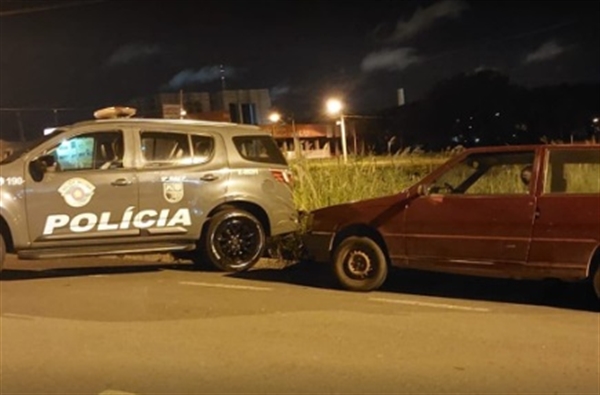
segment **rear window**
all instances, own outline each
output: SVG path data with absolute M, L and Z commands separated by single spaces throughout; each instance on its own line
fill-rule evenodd
M 240 136 L 236 137 L 233 137 L 234 144 L 239 153 L 244 159 L 255 162 L 287 165 L 286 160 L 281 151 L 280 151 L 272 137 L 268 136 Z
M 550 151 L 544 189 L 544 193 L 583 194 L 600 194 L 600 150 L 596 149 L 557 149 Z

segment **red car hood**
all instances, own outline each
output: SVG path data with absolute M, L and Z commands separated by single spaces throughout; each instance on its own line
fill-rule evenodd
M 404 210 L 407 200 L 410 196 L 409 191 L 404 191 L 399 194 L 354 202 L 325 207 L 311 212 L 312 218 L 311 231 L 335 231 L 340 228 L 353 224 L 367 224 L 376 228 L 386 220 L 400 211 Z

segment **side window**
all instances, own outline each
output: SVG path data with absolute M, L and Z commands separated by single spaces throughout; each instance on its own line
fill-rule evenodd
M 213 137 L 202 136 L 196 135 L 192 135 L 191 137 L 193 152 L 193 164 L 200 164 L 208 162 L 213 157 L 215 146 Z
M 242 136 L 234 137 L 233 140 L 235 146 L 239 153 L 244 159 L 255 162 L 279 164 L 287 165 L 285 158 L 272 137 L 268 136 Z
M 596 149 L 587 149 L 583 150 L 569 149 L 555 149 L 550 150 L 546 170 L 544 188 L 544 193 L 583 194 L 600 194 L 600 150 Z
M 64 140 L 58 145 L 47 151 L 47 154 L 53 155 L 55 160 L 55 171 L 67 171 L 104 169 L 123 168 L 123 136 L 121 131 L 107 131 L 83 134 Z
M 192 164 L 192 158 L 188 135 L 186 134 L 163 132 L 141 132 L 141 150 L 145 164 L 145 166 L 153 167 L 160 166 L 170 166 Z
M 530 182 L 533 168 L 534 152 L 524 152 L 506 153 L 495 153 L 475 154 L 471 155 L 440 176 L 429 188 L 430 193 L 449 194 L 485 195 L 516 194 L 526 194 L 530 192 Z

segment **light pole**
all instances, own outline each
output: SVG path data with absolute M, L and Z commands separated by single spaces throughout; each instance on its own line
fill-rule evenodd
M 293 140 L 294 142 L 294 148 L 295 158 L 299 158 L 301 155 L 301 151 L 299 143 L 299 139 L 297 134 L 294 116 L 292 115 L 288 117 L 288 118 L 291 123 Z M 269 119 L 274 125 L 282 120 L 281 114 L 277 112 L 273 112 L 269 115 Z
M 183 106 L 183 90 L 181 89 L 179 93 L 179 117 L 180 119 L 184 119 L 186 117 L 187 113 Z
M 347 161 L 347 144 L 346 140 L 345 119 L 343 111 L 343 106 L 342 102 L 338 99 L 329 99 L 326 103 L 327 110 L 329 114 L 334 115 L 338 115 L 339 113 L 340 119 L 342 146 L 343 160 L 346 165 Z
M 272 128 L 272 134 L 274 137 L 275 125 L 281 120 L 281 116 L 280 114 L 276 112 L 271 112 L 273 113 L 269 114 L 269 121 L 273 124 L 271 130 Z

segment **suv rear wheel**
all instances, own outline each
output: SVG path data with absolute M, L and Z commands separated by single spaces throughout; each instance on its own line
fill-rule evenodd
M 248 270 L 256 264 L 262 255 L 266 242 L 265 232 L 261 223 L 251 213 L 235 208 L 229 208 L 218 212 L 211 219 L 201 242 L 203 258 L 221 270 L 232 272 L 238 272 Z

